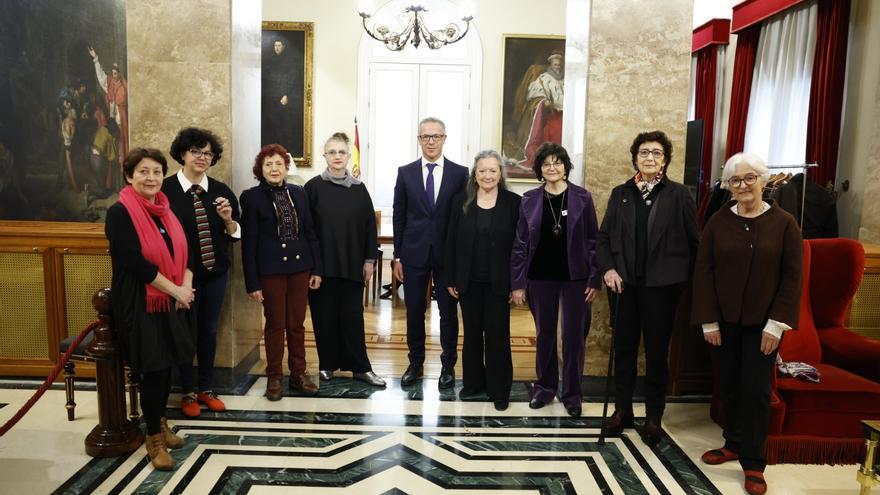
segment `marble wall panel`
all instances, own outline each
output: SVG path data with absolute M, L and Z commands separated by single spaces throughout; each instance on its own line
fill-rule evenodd
M 858 239 L 864 243 L 880 244 L 880 141 L 875 139 L 871 141 L 870 148 L 867 158 L 864 186 L 861 222 Z M 873 118 L 873 130 L 871 135 L 880 137 L 880 84 L 876 88 L 872 114 Z
M 130 111 L 132 124 L 131 139 L 132 146 L 155 146 L 167 153 L 173 139 L 180 129 L 187 126 L 195 126 L 210 129 L 218 135 L 224 144 L 223 158 L 211 170 L 211 176 L 228 183 L 231 151 L 231 126 L 229 106 L 230 88 L 230 63 L 181 62 L 162 62 L 142 60 L 129 66 L 129 79 L 131 88 Z M 177 172 L 176 163 L 169 163 L 170 171 Z M 198 74 L 197 78 L 190 77 L 191 74 Z
M 222 63 L 229 64 L 230 58 L 232 0 L 133 0 L 127 2 L 129 64 L 133 65 L 143 61 L 155 62 Z M 179 75 L 181 79 L 191 79 L 200 77 L 196 69 Z
M 600 222 L 612 189 L 633 174 L 629 146 L 637 133 L 657 129 L 665 131 L 672 139 L 675 151 L 669 174 L 674 180 L 682 180 L 683 170 L 690 70 L 693 0 L 669 0 L 660 4 L 650 0 L 635 0 L 624 2 L 613 0 L 592 0 L 590 19 L 589 68 L 584 160 L 585 185 L 593 194 Z M 610 338 L 607 299 L 603 293 L 595 302 L 585 372 L 589 375 L 605 375 Z
M 211 129 L 224 142 L 224 157 L 211 170 L 210 175 L 226 183 L 234 190 L 240 190 L 232 171 L 235 153 L 233 137 L 234 122 L 247 122 L 247 117 L 233 118 L 233 71 L 242 69 L 248 64 L 233 64 L 233 31 L 238 32 L 234 42 L 254 46 L 237 48 L 235 52 L 259 53 L 260 14 L 253 15 L 253 9 L 261 10 L 259 4 L 248 0 L 198 0 L 183 2 L 176 0 L 133 0 L 127 3 L 129 78 L 129 109 L 132 146 L 154 146 L 167 153 L 174 137 L 181 127 L 196 126 Z M 232 268 L 218 336 L 216 367 L 233 368 L 255 348 L 260 332 L 260 306 L 250 303 L 244 291 L 240 263 L 235 263 Z M 233 10 L 246 16 L 233 25 Z M 176 173 L 178 167 L 170 160 L 170 173 Z M 241 258 L 236 248 L 234 263 Z M 245 112 L 240 106 L 236 111 Z

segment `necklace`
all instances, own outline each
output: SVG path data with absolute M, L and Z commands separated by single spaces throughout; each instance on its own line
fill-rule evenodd
M 562 210 L 565 199 L 567 189 L 562 192 L 562 199 L 560 203 L 560 212 L 558 217 L 556 216 L 549 193 L 546 193 L 546 195 L 551 212 L 551 215 L 554 221 L 554 225 L 552 229 L 553 236 L 559 237 L 562 233 L 561 222 L 563 216 L 562 214 Z

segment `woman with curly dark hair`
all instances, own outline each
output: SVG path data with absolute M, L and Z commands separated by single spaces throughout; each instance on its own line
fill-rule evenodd
M 265 396 L 273 402 L 283 397 L 282 382 L 283 377 L 282 362 L 286 340 L 290 375 L 289 388 L 305 395 L 314 395 L 319 389 L 306 370 L 304 335 L 304 324 L 309 289 L 316 290 L 322 285 L 322 271 L 321 254 L 307 195 L 302 187 L 285 182 L 290 163 L 290 157 L 285 148 L 277 144 L 270 144 L 262 147 L 255 159 L 252 172 L 260 184 L 243 192 L 241 196 L 243 237 L 242 248 L 243 267 L 246 289 L 250 298 L 263 304 L 265 319 L 264 339 L 267 363 L 266 370 L 268 380 Z
M 591 193 L 567 180 L 572 166 L 567 150 L 557 144 L 548 141 L 538 148 L 533 168 L 538 179 L 545 183 L 523 194 L 511 259 L 512 281 L 512 300 L 517 304 L 528 303 L 536 325 L 536 378 L 529 407 L 537 410 L 552 401 L 557 394 L 559 376 L 556 345 L 559 309 L 562 305 L 562 382 L 560 398 L 570 416 L 580 416 L 582 409 L 581 379 L 585 355 L 585 342 L 593 300 L 601 282 L 595 258 L 597 219 Z
M 607 433 L 620 436 L 623 429 L 634 427 L 632 401 L 637 373 L 637 357 L 640 339 L 644 335 L 647 368 L 646 379 L 646 420 L 640 432 L 647 443 L 653 444 L 660 440 L 668 373 L 667 354 L 677 305 L 683 286 L 690 277 L 697 249 L 698 239 L 694 201 L 684 186 L 668 178 L 666 172 L 672 159 L 672 144 L 663 131 L 638 133 L 629 150 L 635 175 L 613 189 L 598 237 L 598 264 L 605 283 L 617 297 L 614 349 L 615 356 L 616 410 L 606 423 Z
M 183 364 L 180 368 L 182 395 L 181 410 L 185 416 L 194 417 L 200 415 L 200 404 L 204 404 L 212 411 L 225 411 L 225 406 L 213 390 L 213 376 L 219 320 L 227 286 L 229 269 L 232 263 L 232 246 L 241 236 L 239 209 L 235 195 L 227 185 L 207 175 L 208 170 L 221 159 L 223 148 L 219 138 L 208 130 L 191 127 L 180 130 L 170 147 L 170 155 L 183 166 L 176 174 L 166 178 L 161 189 L 169 199 L 172 209 L 184 228 L 194 269 L 193 287 L 196 295 L 193 310 L 197 317 L 197 337 L 198 383 L 194 386 L 192 363 Z

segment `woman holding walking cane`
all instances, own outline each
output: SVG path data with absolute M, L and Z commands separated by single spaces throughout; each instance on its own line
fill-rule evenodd
M 597 239 L 597 255 L 599 268 L 605 283 L 616 296 L 614 352 L 615 356 L 615 411 L 605 424 L 606 432 L 612 436 L 619 436 L 625 428 L 634 427 L 632 401 L 637 372 L 637 359 L 640 337 L 644 335 L 647 368 L 646 379 L 646 421 L 639 432 L 647 444 L 657 444 L 661 435 L 661 419 L 664 411 L 668 369 L 667 358 L 674 317 L 682 287 L 690 277 L 697 250 L 698 240 L 694 201 L 684 186 L 669 179 L 665 174 L 673 152 L 672 143 L 662 131 L 640 133 L 634 140 L 630 149 L 635 175 L 613 189 Z

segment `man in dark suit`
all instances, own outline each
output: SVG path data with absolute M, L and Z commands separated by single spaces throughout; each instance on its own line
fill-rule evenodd
M 444 123 L 437 118 L 429 117 L 420 121 L 418 138 L 422 153 L 418 160 L 399 168 L 394 192 L 393 209 L 394 244 L 394 276 L 404 284 L 404 294 L 407 312 L 407 337 L 409 365 L 401 379 L 401 385 L 408 386 L 423 376 L 423 365 L 425 357 L 425 316 L 427 287 L 432 278 L 436 287 L 441 287 L 435 293 L 440 314 L 441 354 L 442 368 L 439 383 L 441 389 L 453 387 L 455 382 L 454 367 L 457 360 L 458 320 L 456 302 L 444 289 L 443 255 L 450 212 L 451 199 L 464 188 L 468 175 L 468 168 L 444 159 L 442 151 L 446 136 Z

